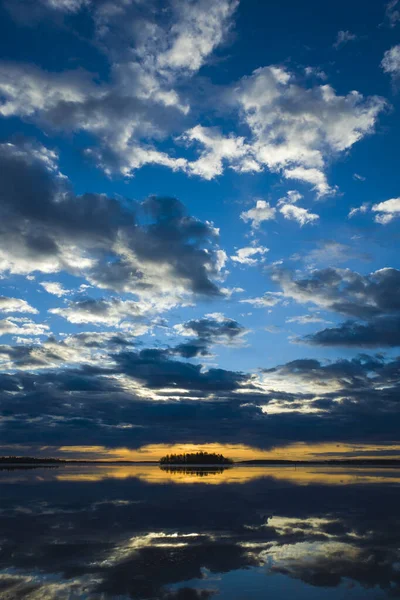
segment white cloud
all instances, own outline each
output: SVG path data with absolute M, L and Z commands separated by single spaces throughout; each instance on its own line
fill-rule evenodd
M 363 203 L 360 207 L 352 208 L 349 213 L 347 218 L 351 218 L 357 215 L 358 214 L 364 214 L 367 212 L 368 212 L 370 206 L 369 203 Z
M 37 336 L 44 335 L 48 333 L 49 327 L 45 324 L 41 323 L 37 323 L 27 318 L 20 318 L 10 317 L 6 319 L 0 320 L 0 335 L 4 335 L 9 334 L 23 336 L 28 335 Z
M 252 160 L 249 156 L 251 150 L 249 145 L 245 143 L 244 138 L 232 135 L 224 137 L 217 128 L 203 127 L 198 125 L 183 134 L 182 139 L 191 142 L 197 142 L 206 148 L 200 154 L 199 158 L 191 162 L 187 162 L 186 170 L 190 173 L 196 174 L 207 180 L 213 179 L 214 177 L 223 173 L 225 163 L 235 170 L 240 172 L 253 171 L 259 171 L 261 168 L 256 161 Z
M 40 285 L 50 294 L 57 295 L 55 296 L 61 297 L 69 294 L 70 290 L 65 289 L 59 282 L 51 282 L 47 281 L 45 282 L 41 282 Z
M 268 292 L 263 295 L 264 296 L 258 297 L 239 300 L 240 303 L 245 303 L 250 304 L 256 308 L 262 308 L 274 306 L 279 303 L 282 299 L 283 295 L 281 292 Z
M 381 66 L 384 72 L 392 76 L 393 80 L 400 76 L 400 43 L 389 50 L 385 52 L 384 57 L 381 62 Z
M 354 179 L 360 181 L 365 181 L 366 179 L 367 178 L 357 173 L 354 173 L 353 178 Z
M 372 133 L 378 115 L 385 106 L 385 101 L 378 97 L 364 98 L 358 91 L 352 91 L 344 96 L 337 95 L 334 89 L 327 84 L 306 88 L 297 83 L 295 75 L 283 67 L 270 66 L 257 69 L 250 77 L 244 77 L 232 92 L 232 102 L 237 102 L 240 108 L 243 120 L 249 127 L 252 134 L 252 148 L 254 157 L 259 163 L 268 167 L 272 171 L 283 172 L 285 177 L 300 179 L 313 185 L 319 196 L 332 192 L 324 172 L 328 158 L 346 150 L 366 135 Z
M 331 323 L 316 314 L 307 314 L 305 315 L 300 315 L 285 319 L 287 323 L 297 323 L 301 325 L 305 325 L 311 323 Z
M 287 204 L 294 204 L 296 203 L 303 198 L 302 194 L 295 190 L 290 190 L 285 194 L 287 195 L 279 199 L 277 204 L 279 206 Z
M 321 170 L 314 168 L 294 167 L 296 168 L 286 169 L 284 171 L 284 175 L 286 178 L 298 180 L 311 184 L 316 192 L 318 197 L 324 196 L 335 193 L 335 189 L 330 187 L 328 183 L 325 175 Z
M 231 18 L 238 4 L 238 0 L 224 0 L 217 2 L 213 0 L 199 0 L 195 2 L 174 2 L 173 7 L 176 14 L 176 21 L 168 32 L 168 38 L 169 47 L 157 57 L 157 64 L 161 69 L 165 69 L 198 71 L 207 58 L 223 40 L 228 30 Z
M 356 41 L 359 37 L 355 34 L 354 34 L 347 30 L 340 30 L 337 35 L 336 41 L 333 45 L 333 47 L 337 49 L 351 41 Z
M 122 300 L 118 298 L 112 298 L 110 299 L 85 299 L 71 302 L 65 307 L 61 307 L 50 309 L 49 313 L 57 315 L 64 318 L 71 323 L 76 324 L 84 324 L 103 325 L 107 327 L 114 327 L 131 331 L 136 335 L 141 335 L 148 331 L 148 326 L 143 323 L 143 316 L 148 313 L 154 313 L 167 307 L 159 307 L 154 298 L 154 302 L 139 302 L 128 300 Z
M 261 262 L 265 261 L 265 255 L 269 250 L 268 248 L 261 246 L 258 247 L 255 246 L 251 247 L 247 247 L 241 248 L 237 250 L 235 255 L 231 256 L 232 261 L 250 266 L 254 266 Z
M 247 211 L 241 212 L 240 218 L 246 222 L 251 221 L 251 227 L 257 229 L 261 223 L 268 220 L 272 220 L 275 218 L 276 210 L 275 208 L 270 206 L 269 202 L 262 200 L 257 200 L 255 207 Z
M 301 225 L 309 224 L 313 223 L 319 219 L 318 215 L 310 212 L 306 209 L 290 204 L 285 204 L 279 209 L 281 213 L 286 219 L 295 221 Z
M 399 198 L 395 198 L 373 205 L 371 211 L 378 213 L 375 217 L 375 221 L 381 224 L 386 224 L 398 217 L 400 217 L 400 196 Z
M 327 80 L 328 76 L 327 75 L 323 70 L 318 67 L 313 67 L 309 66 L 304 69 L 305 74 L 309 77 L 313 76 L 318 78 L 322 80 Z
M 28 302 L 22 299 L 0 296 L 0 312 L 7 313 L 15 313 L 13 312 L 25 313 L 38 314 L 38 310 L 30 305 Z
M 310 212 L 306 209 L 296 206 L 296 203 L 304 197 L 297 190 L 291 190 L 287 192 L 286 196 L 279 199 L 277 204 L 280 212 L 286 219 L 296 221 L 302 226 L 306 224 L 310 224 L 318 220 L 319 216 Z

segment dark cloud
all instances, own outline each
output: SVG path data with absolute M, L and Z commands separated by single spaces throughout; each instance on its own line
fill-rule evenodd
M 121 352 L 114 357 L 120 372 L 140 381 L 152 390 L 165 387 L 180 388 L 196 391 L 223 392 L 236 390 L 248 380 L 248 376 L 238 372 L 212 368 L 206 371 L 202 371 L 202 365 L 196 365 L 170 359 L 167 355 L 168 351 L 155 349 L 145 349 L 138 352 Z
M 177 327 L 180 334 L 194 337 L 190 341 L 179 344 L 173 348 L 172 352 L 186 358 L 192 358 L 198 356 L 207 356 L 209 353 L 209 347 L 215 344 L 233 345 L 239 341 L 248 331 L 236 321 L 218 314 L 216 315 L 209 315 L 201 319 L 193 320 L 188 321 Z
M 245 444 L 261 448 L 271 448 L 295 442 L 350 442 L 392 444 L 397 439 L 399 425 L 400 359 L 386 360 L 381 356 L 362 355 L 353 359 L 323 363 L 313 359 L 301 359 L 263 372 L 262 380 L 244 373 L 214 368 L 174 359 L 174 349 L 166 348 L 129 349 L 130 339 L 117 338 L 111 333 L 100 341 L 88 333 L 60 342 L 50 339 L 41 346 L 1 347 L 1 353 L 9 360 L 8 369 L 16 370 L 0 378 L 0 406 L 5 425 L 1 436 L 3 444 L 23 443 L 31 446 L 60 445 L 75 445 L 77 440 L 85 440 L 85 444 L 112 447 L 124 446 L 134 448 L 153 443 L 205 443 L 212 442 Z M 279 390 L 287 388 L 290 392 L 275 390 L 277 380 Z M 272 401 L 274 410 L 267 409 Z
M 220 258 L 216 245 L 217 235 L 213 227 L 190 216 L 178 200 L 170 198 L 150 198 L 140 205 L 116 200 L 100 194 L 85 194 L 78 197 L 74 195 L 65 179 L 58 174 L 55 155 L 42 147 L 22 146 L 3 144 L 0 148 L 0 168 L 3 174 L 0 196 L 0 252 L 4 269 L 16 273 L 28 273 L 32 271 L 54 272 L 61 270 L 83 275 L 101 287 L 136 293 L 149 293 L 155 290 L 172 295 L 190 292 L 213 296 L 219 294 L 218 286 L 211 280 L 218 274 Z
M 395 317 L 383 317 L 372 320 L 365 324 L 352 321 L 346 321 L 338 327 L 328 328 L 307 336 L 303 338 L 307 343 L 324 346 L 340 346 L 373 348 L 392 347 L 396 347 L 400 346 L 400 315 Z
M 362 275 L 347 269 L 328 268 L 313 271 L 308 278 L 296 279 L 286 271 L 276 270 L 273 275 L 273 279 L 281 284 L 285 295 L 301 303 L 313 303 L 322 308 L 357 319 L 347 321 L 337 327 L 327 328 L 314 334 L 306 336 L 302 341 L 313 344 L 331 346 L 380 347 L 395 347 L 400 345 L 400 271 L 393 268 L 384 268 L 367 275 Z

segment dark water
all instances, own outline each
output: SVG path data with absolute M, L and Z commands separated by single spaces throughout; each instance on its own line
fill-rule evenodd
M 257 600 L 331 600 L 400 598 L 400 470 L 349 468 L 306 468 L 236 467 L 222 471 L 163 471 L 155 466 L 78 467 L 0 470 L 0 598 L 28 600 L 72 599 L 103 600 L 147 599 L 180 600 L 230 599 Z

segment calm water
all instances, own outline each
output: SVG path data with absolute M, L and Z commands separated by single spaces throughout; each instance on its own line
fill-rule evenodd
M 85 599 L 90 600 L 160 599 L 167 600 L 215 600 L 360 599 L 400 598 L 400 470 L 374 469 L 237 467 L 222 471 L 163 471 L 158 466 L 73 467 L 0 470 L 0 598 L 7 600 Z

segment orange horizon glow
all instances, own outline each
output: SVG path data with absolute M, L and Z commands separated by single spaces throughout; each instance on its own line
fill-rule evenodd
M 44 448 L 50 455 L 50 450 L 59 457 L 93 460 L 118 461 L 157 461 L 166 454 L 174 453 L 178 454 L 202 451 L 218 453 L 237 461 L 264 459 L 279 460 L 324 460 L 342 458 L 379 458 L 382 451 L 386 453 L 383 457 L 388 459 L 399 458 L 400 445 L 396 444 L 387 445 L 379 444 L 346 444 L 333 442 L 315 444 L 297 443 L 265 450 L 241 444 L 222 444 L 218 443 L 198 444 L 150 444 L 137 449 L 123 448 L 108 448 L 104 446 L 85 446 L 81 445 Z

